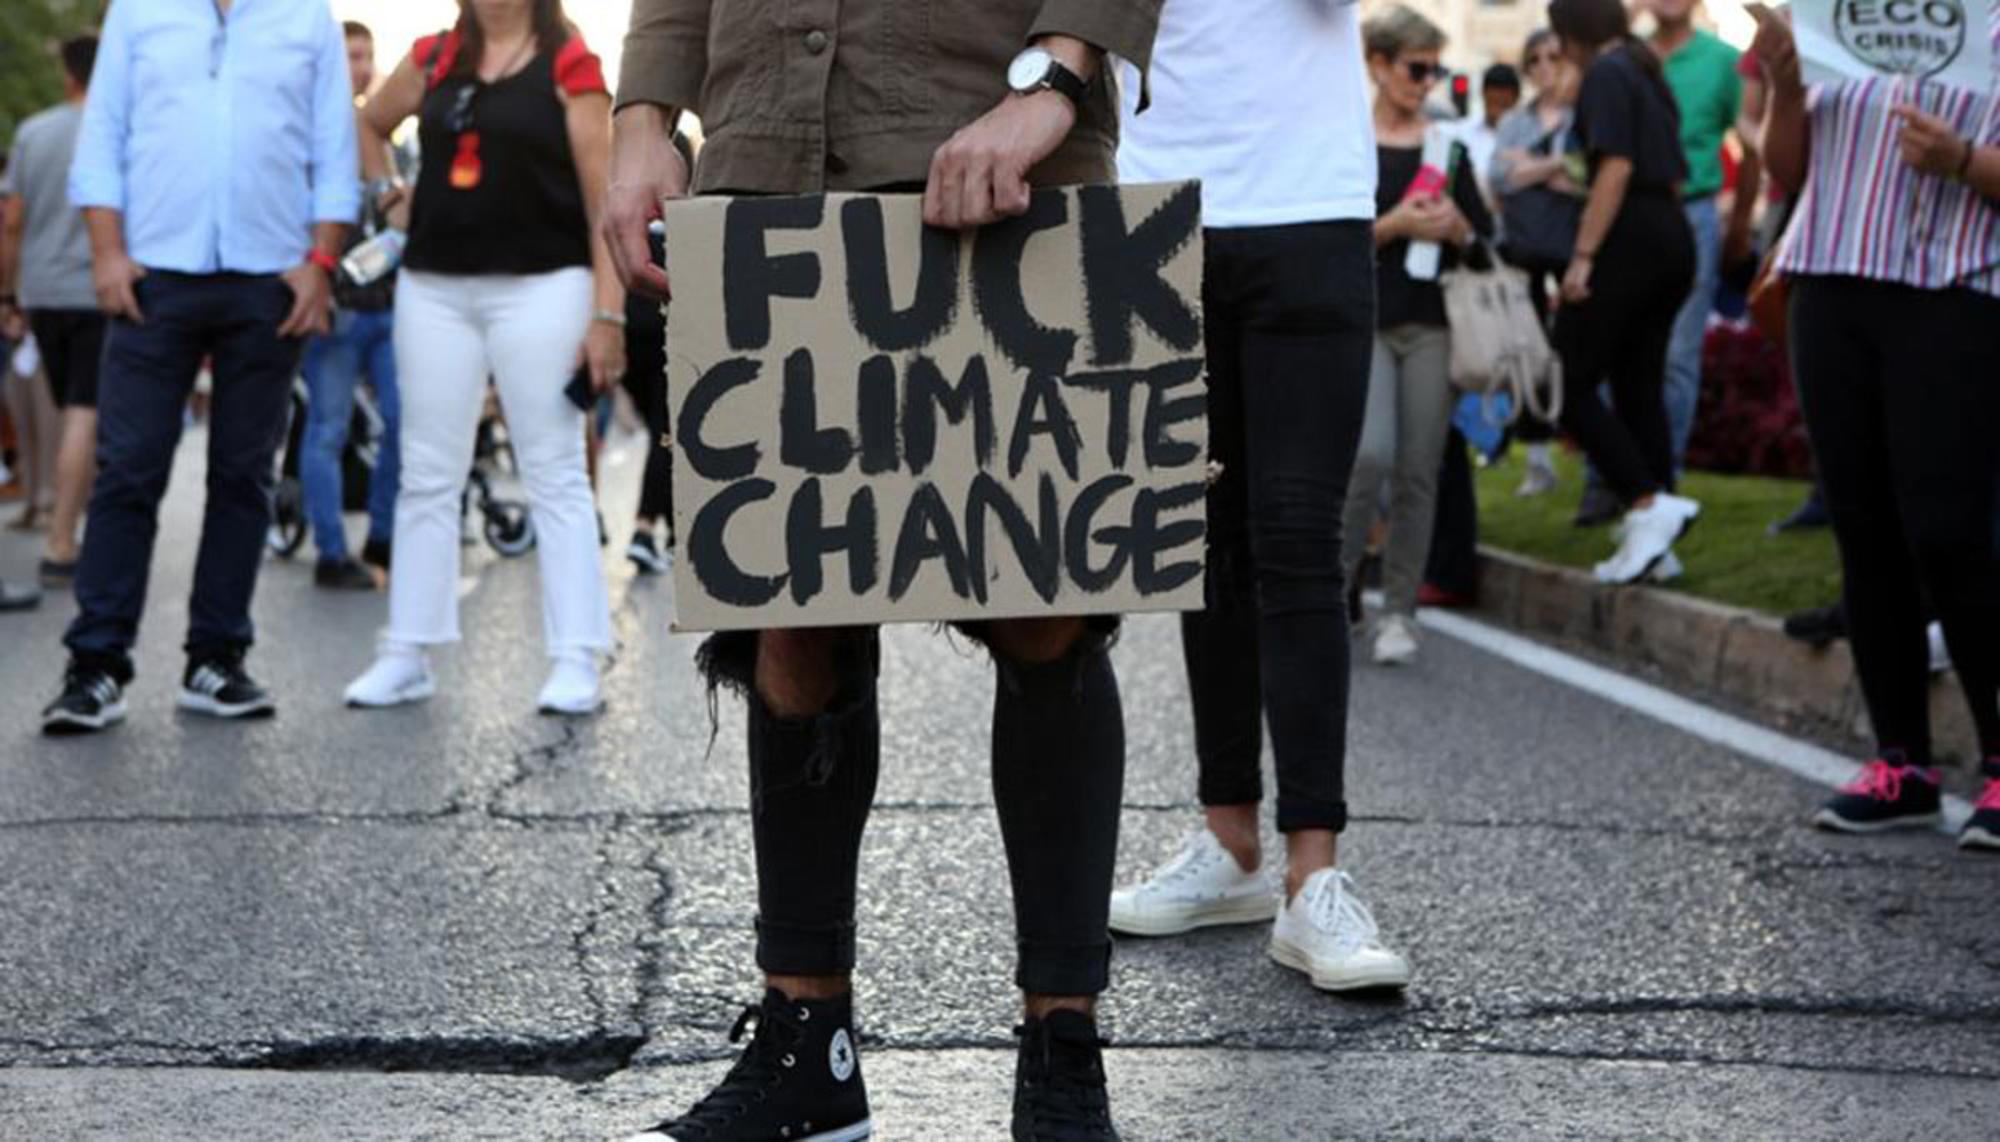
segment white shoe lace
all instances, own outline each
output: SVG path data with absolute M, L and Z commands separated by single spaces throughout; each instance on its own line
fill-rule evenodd
M 1353 881 L 1344 870 L 1315 883 L 1305 902 L 1306 914 L 1313 927 L 1331 937 L 1339 950 L 1345 952 L 1376 942 L 1380 930 L 1367 905 L 1355 894 Z
M 1184 881 L 1212 867 L 1219 845 L 1202 843 L 1209 834 L 1204 830 L 1194 830 L 1185 837 L 1179 852 L 1157 870 L 1147 881 L 1147 886 L 1163 886 Z

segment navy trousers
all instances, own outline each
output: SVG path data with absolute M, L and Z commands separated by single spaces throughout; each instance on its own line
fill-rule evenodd
M 277 276 L 224 273 L 195 275 L 153 271 L 135 289 L 145 321 L 113 320 L 106 334 L 99 398 L 98 477 L 89 507 L 88 524 L 74 587 L 79 611 L 64 640 L 78 660 L 94 662 L 130 679 L 130 657 L 144 606 L 158 518 L 184 422 L 184 408 L 204 359 L 210 363 L 212 380 L 206 503 L 192 594 L 186 647 L 191 654 L 224 653 L 248 647 L 253 640 L 250 606 L 270 518 L 274 463 L 303 341 L 279 337 L 276 331 L 293 302 L 289 288 Z

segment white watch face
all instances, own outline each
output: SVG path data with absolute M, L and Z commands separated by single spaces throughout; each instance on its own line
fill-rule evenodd
M 1047 75 L 1053 59 L 1046 50 L 1039 48 L 1029 48 L 1017 55 L 1010 65 L 1008 71 L 1008 81 L 1011 89 L 1018 92 L 1030 91 L 1040 86 Z

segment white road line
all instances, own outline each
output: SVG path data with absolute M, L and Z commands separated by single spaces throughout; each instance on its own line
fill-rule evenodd
M 1822 785 L 1833 787 L 1851 780 L 1861 768 L 1856 762 L 1808 742 L 1791 737 L 1597 665 L 1557 649 L 1455 613 L 1426 608 L 1418 612 L 1419 623 L 1527 669 L 1592 694 L 1688 734 Z M 1944 796 L 1942 831 L 1956 834 L 1970 814 L 1971 807 L 1962 797 Z

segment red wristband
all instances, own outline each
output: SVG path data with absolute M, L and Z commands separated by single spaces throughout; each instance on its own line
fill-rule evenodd
M 331 277 L 337 274 L 338 268 L 338 260 L 333 256 L 315 247 L 308 251 L 305 260 L 309 263 L 321 269 Z

